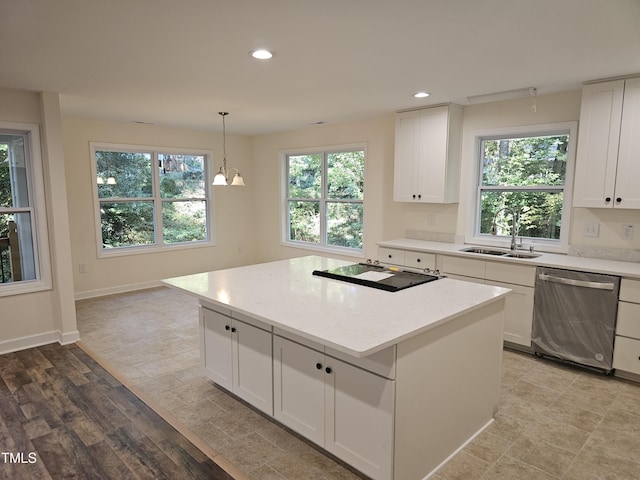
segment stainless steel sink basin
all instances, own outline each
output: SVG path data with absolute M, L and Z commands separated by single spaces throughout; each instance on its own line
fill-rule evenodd
M 468 247 L 460 250 L 469 253 L 474 253 L 506 257 L 527 259 L 539 257 L 541 254 L 523 252 L 517 251 L 506 250 L 483 247 Z
M 504 255 L 505 257 L 522 258 L 535 258 L 540 256 L 540 254 L 531 253 L 517 252 L 509 252 Z
M 461 250 L 461 251 L 466 252 L 493 255 L 500 256 L 510 253 L 504 250 L 494 249 L 482 247 L 469 247 Z

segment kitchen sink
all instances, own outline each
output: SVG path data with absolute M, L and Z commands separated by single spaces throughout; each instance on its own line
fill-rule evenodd
M 482 247 L 468 247 L 460 250 L 460 251 L 470 253 L 474 253 L 498 256 L 508 257 L 513 258 L 520 258 L 525 259 L 536 258 L 540 256 L 540 254 L 523 252 Z
M 504 255 L 505 257 L 520 258 L 536 258 L 540 256 L 540 254 L 531 253 L 519 252 L 509 252 Z
M 509 253 L 508 251 L 481 247 L 469 247 L 461 250 L 461 251 L 471 253 L 475 253 L 492 255 L 501 256 Z

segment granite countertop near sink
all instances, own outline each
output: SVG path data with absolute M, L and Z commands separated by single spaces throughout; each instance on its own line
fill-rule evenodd
M 526 265 L 554 267 L 558 268 L 597 273 L 618 275 L 629 278 L 640 279 L 640 262 L 615 260 L 604 258 L 593 258 L 584 256 L 559 254 L 536 251 L 540 256 L 533 258 L 518 258 L 461 251 L 474 245 L 467 244 L 443 242 L 405 238 L 378 242 L 377 246 L 439 254 L 443 254 L 493 261 L 508 262 Z M 582 255 L 592 250 L 581 249 Z

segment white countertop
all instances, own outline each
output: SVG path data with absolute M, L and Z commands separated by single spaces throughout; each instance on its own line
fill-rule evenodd
M 452 255 L 483 260 L 506 262 L 528 265 L 553 267 L 574 270 L 597 273 L 618 275 L 623 277 L 640 279 L 640 263 L 619 261 L 567 255 L 547 253 L 536 251 L 541 256 L 530 259 L 521 259 L 474 253 L 464 252 L 460 250 L 474 245 L 467 244 L 445 243 L 403 238 L 393 240 L 378 242 L 378 246 L 423 252 Z
M 243 314 L 356 357 L 364 357 L 400 342 L 481 306 L 488 304 L 509 293 L 509 289 L 449 279 L 442 279 L 395 292 L 389 292 L 312 275 L 312 271 L 329 269 L 352 263 L 318 256 L 308 256 L 298 258 L 166 279 L 165 284 L 185 291 L 210 304 Z

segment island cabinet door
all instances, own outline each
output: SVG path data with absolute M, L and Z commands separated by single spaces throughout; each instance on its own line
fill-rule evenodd
M 283 424 L 307 438 L 320 446 L 324 446 L 324 367 L 324 354 L 277 336 L 273 336 L 274 353 L 273 358 L 274 372 L 274 417 Z
M 391 480 L 393 472 L 394 413 L 395 382 L 326 356 L 325 381 L 325 449 L 375 480 Z
M 271 333 L 240 321 L 234 320 L 232 324 L 233 380 L 233 392 L 257 408 L 273 416 L 272 373 L 272 337 Z
M 232 319 L 217 312 L 203 308 L 201 308 L 202 349 L 201 354 L 205 370 L 210 379 L 217 384 L 229 390 L 233 390 L 232 370 L 232 356 L 231 325 Z

